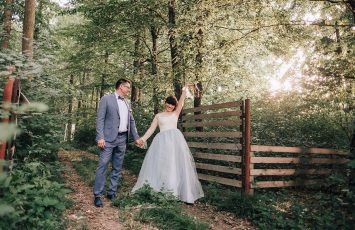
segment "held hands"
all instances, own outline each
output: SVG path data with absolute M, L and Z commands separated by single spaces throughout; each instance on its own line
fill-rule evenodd
M 145 142 L 142 138 L 138 138 L 140 139 L 135 140 L 135 145 L 141 148 L 143 148 Z
M 138 138 L 135 142 L 135 145 L 141 148 L 143 148 L 143 147 L 145 143 L 145 142 L 141 137 L 139 140 Z M 103 139 L 101 139 L 97 141 L 97 145 L 98 147 L 103 149 L 105 146 L 105 140 Z

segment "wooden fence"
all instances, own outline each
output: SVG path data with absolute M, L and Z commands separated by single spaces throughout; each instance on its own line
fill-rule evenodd
M 242 118 L 244 106 L 242 101 L 233 102 L 204 106 L 183 110 L 182 123 L 183 133 L 187 140 L 196 162 L 196 167 L 198 170 L 198 175 L 201 180 L 211 181 L 215 181 L 222 184 L 238 187 L 242 187 L 242 179 L 241 181 L 242 169 L 241 165 L 242 159 L 242 135 L 243 125 Z
M 347 157 L 351 154 L 347 151 L 321 148 L 312 148 L 256 145 L 250 145 L 250 99 L 245 100 L 205 106 L 183 110 L 181 126 L 195 160 L 199 178 L 200 180 L 211 181 L 226 185 L 238 187 L 242 188 L 245 194 L 252 194 L 254 189 L 262 188 L 296 186 L 317 185 L 321 184 L 325 177 L 335 171 L 341 169 L 342 165 L 349 161 Z
M 14 105 L 18 105 L 20 101 L 21 92 L 20 91 L 20 79 L 18 78 L 12 78 L 10 77 L 6 82 L 4 87 L 4 91 L 1 100 L 1 107 L 4 111 L 8 112 L 9 110 L 9 106 L 10 104 Z M 1 142 L 0 140 L 0 160 L 12 160 L 13 155 L 15 150 L 15 145 L 14 143 L 16 138 L 16 134 L 15 134 L 12 139 L 11 141 L 5 142 Z M 0 122 L 5 124 L 10 123 L 17 124 L 17 114 L 12 112 L 10 112 L 10 116 L 4 115 L 0 120 Z

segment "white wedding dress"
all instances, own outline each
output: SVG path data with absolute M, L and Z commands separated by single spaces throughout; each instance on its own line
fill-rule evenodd
M 170 113 L 165 113 L 157 114 L 154 119 L 151 126 L 143 137 L 144 141 L 148 139 L 154 131 L 157 126 L 159 126 L 160 131 L 154 138 L 149 148 L 142 165 L 136 185 L 133 187 L 132 192 L 133 192 L 140 188 L 146 183 L 156 191 L 169 192 L 173 193 L 178 199 L 188 203 L 194 203 L 194 201 L 204 196 L 202 188 L 197 176 L 194 160 L 185 139 L 183 135 L 177 127 L 178 115 L 172 112 Z

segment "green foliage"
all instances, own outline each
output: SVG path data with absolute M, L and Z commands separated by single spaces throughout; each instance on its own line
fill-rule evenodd
M 95 140 L 96 130 L 95 123 L 91 122 L 83 122 L 83 124 L 76 128 L 74 135 L 74 140 L 75 146 L 79 147 L 81 149 L 85 149 L 96 144 Z
M 126 170 L 127 169 L 135 175 L 138 175 L 140 170 L 147 150 L 137 148 L 137 147 L 130 146 L 127 149 L 124 160 L 123 166 Z
M 177 205 L 179 201 L 171 194 L 170 193 L 156 192 L 148 185 L 144 185 L 143 187 L 138 190 L 134 193 L 130 194 L 130 193 L 123 194 L 123 197 L 121 197 L 113 202 L 114 205 L 119 207 L 122 208 L 140 205 L 141 204 L 155 204 L 155 205 L 167 207 L 172 206 L 177 206 Z
M 351 216 L 353 212 L 349 209 L 353 204 L 348 203 L 349 199 L 348 195 L 326 193 L 313 190 L 305 191 L 271 190 L 258 190 L 254 196 L 246 197 L 239 192 L 227 189 L 220 185 L 211 185 L 204 187 L 205 195 L 204 201 L 208 202 L 216 206 L 218 209 L 234 213 L 238 216 L 248 218 L 253 224 L 261 229 L 351 229 L 354 223 L 354 219 Z M 349 208 L 344 208 L 345 204 Z
M 156 207 L 151 208 L 143 208 L 139 213 L 136 218 L 142 222 L 152 222 L 156 227 L 160 229 L 175 230 L 200 230 L 209 229 L 208 224 L 200 222 L 185 214 L 182 214 L 180 209 L 175 208 L 175 209 L 171 208 L 171 209 Z
M 64 209 L 69 205 L 69 201 L 64 197 L 70 190 L 66 189 L 63 185 L 56 181 L 60 172 L 56 169 L 60 168 L 57 164 L 47 165 L 40 162 L 31 162 L 22 167 L 18 167 L 7 176 L 3 174 L 0 175 L 0 215 L 1 219 L 0 224 L 0 229 L 63 229 L 64 225 L 61 214 Z
M 265 100 L 253 103 L 251 115 L 252 123 L 252 143 L 271 145 L 296 146 L 322 147 L 331 148 L 348 148 L 349 142 L 350 131 L 347 126 L 347 120 L 351 119 L 351 114 L 346 114 L 342 112 L 337 108 L 331 108 L 329 104 L 317 104 L 293 94 L 289 96 L 276 97 L 272 100 Z
M 101 151 L 99 147 L 95 145 L 96 146 L 91 146 L 87 148 L 87 151 L 91 153 L 99 156 Z
M 129 210 L 129 207 L 134 207 L 139 205 L 142 207 L 139 211 L 135 218 L 142 222 L 148 222 L 161 229 L 208 229 L 208 225 L 197 220 L 185 214 L 183 210 L 180 206 L 180 202 L 170 193 L 156 192 L 148 185 L 144 185 L 143 187 L 133 193 L 125 193 L 113 201 L 113 205 L 117 206 L 121 209 L 124 208 Z
M 24 119 L 20 120 L 19 125 L 22 131 L 22 135 L 19 136 L 17 142 L 17 151 L 15 156 L 17 160 L 21 161 L 26 160 L 32 160 L 36 159 L 45 162 L 51 162 L 57 160 L 57 151 L 60 146 L 61 130 L 61 126 L 58 122 L 57 118 L 52 116 L 49 114 L 43 114 L 39 116 L 34 116 L 29 119 Z

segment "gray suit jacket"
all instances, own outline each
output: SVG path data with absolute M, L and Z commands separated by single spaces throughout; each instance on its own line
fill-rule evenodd
M 113 142 L 116 138 L 118 134 L 119 127 L 120 121 L 119 110 L 115 93 L 103 96 L 100 101 L 99 108 L 97 113 L 96 132 L 96 141 L 103 139 L 108 142 Z M 128 107 L 129 114 L 128 117 L 129 121 L 128 122 L 128 135 L 132 134 L 131 135 L 134 140 L 138 140 L 139 136 L 137 132 L 135 121 L 132 114 L 132 111 L 128 102 L 124 100 Z

